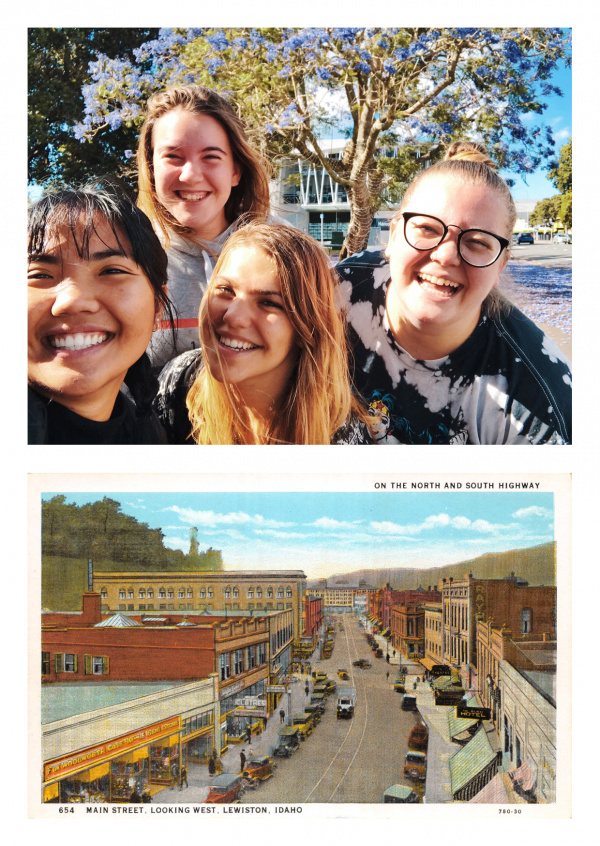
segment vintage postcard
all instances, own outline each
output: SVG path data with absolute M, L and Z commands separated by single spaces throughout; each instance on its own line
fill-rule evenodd
M 571 810 L 570 670 L 571 574 L 570 478 L 566 475 L 338 474 L 31 475 L 29 487 L 30 621 L 30 697 L 29 816 L 46 818 L 131 815 L 143 820 L 176 814 L 236 818 L 241 814 L 329 819 L 394 818 L 403 803 L 402 818 L 416 820 L 452 814 L 468 818 L 569 818 Z

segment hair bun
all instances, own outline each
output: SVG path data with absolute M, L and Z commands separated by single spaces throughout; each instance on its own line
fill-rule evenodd
M 497 172 L 497 164 L 490 158 L 484 145 L 478 142 L 466 141 L 456 141 L 447 150 L 444 157 L 444 161 L 448 161 L 452 160 L 477 162 L 490 167 L 493 171 Z

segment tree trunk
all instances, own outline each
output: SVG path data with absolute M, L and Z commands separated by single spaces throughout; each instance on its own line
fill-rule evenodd
M 346 188 L 351 210 L 351 217 L 348 232 L 339 255 L 339 260 L 365 249 L 368 242 L 370 231 L 376 208 L 374 202 L 375 198 L 373 197 L 365 174 L 352 188 Z

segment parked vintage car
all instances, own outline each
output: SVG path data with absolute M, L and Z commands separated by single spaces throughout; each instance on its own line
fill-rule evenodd
M 238 802 L 244 790 L 242 779 L 239 775 L 230 773 L 224 773 L 214 777 L 209 786 L 209 793 L 203 803 L 215 804 Z
M 260 756 L 249 759 L 246 763 L 242 776 L 245 785 L 253 789 L 257 787 L 259 783 L 268 779 L 273 775 L 277 765 L 270 756 Z
M 407 744 L 409 749 L 424 752 L 426 752 L 428 744 L 428 727 L 423 723 L 419 722 L 414 725 L 409 734 Z
M 347 670 L 345 669 L 337 669 L 337 674 L 340 679 L 345 681 L 349 679 L 349 674 Z
M 322 715 L 326 709 L 326 693 L 321 693 L 313 691 L 313 692 L 310 698 L 310 703 L 316 707 Z
M 414 751 L 409 750 L 406 754 L 403 771 L 405 777 L 415 780 L 424 781 L 426 777 L 427 761 L 426 755 L 422 752 Z
M 394 691 L 402 694 L 406 693 L 405 682 L 405 676 L 401 675 L 395 679 L 393 686 Z
M 417 703 L 416 696 L 409 694 L 404 694 L 401 703 L 401 709 L 407 711 L 417 711 Z
M 320 722 L 322 714 L 321 708 L 317 705 L 312 703 L 305 706 L 304 709 L 305 713 L 309 714 L 311 717 L 315 726 Z
M 298 731 L 301 740 L 305 740 L 312 732 L 314 727 L 314 723 L 309 713 L 303 712 L 292 716 L 292 724 Z
M 322 683 L 326 683 L 328 680 L 327 674 L 323 672 L 315 672 L 313 675 L 313 681 L 315 685 Z
M 353 665 L 362 669 L 366 669 L 371 667 L 371 663 L 368 660 L 364 659 L 359 659 L 355 661 L 354 660 Z
M 384 791 L 383 798 L 383 803 L 419 803 L 421 800 L 417 793 L 411 788 L 405 785 L 400 784 L 396 784 L 391 786 Z
M 299 730 L 294 726 L 286 726 L 279 730 L 278 744 L 275 748 L 273 754 L 278 757 L 289 757 L 300 747 Z

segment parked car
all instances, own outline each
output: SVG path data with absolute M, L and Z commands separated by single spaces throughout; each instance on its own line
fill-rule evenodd
M 311 706 L 315 706 L 320 712 L 322 714 L 326 711 L 326 693 L 321 693 L 313 691 L 310 700 Z
M 407 711 L 417 711 L 417 703 L 416 696 L 409 694 L 404 694 L 401 703 L 401 709 Z
M 428 727 L 423 723 L 419 722 L 414 725 L 409 734 L 408 739 L 408 748 L 414 750 L 424 752 L 426 752 L 428 744 Z
M 534 244 L 534 238 L 532 233 L 525 232 L 518 234 L 517 240 L 517 244 L 526 244 L 524 243 Z
M 305 740 L 313 731 L 314 725 L 311 715 L 305 712 L 303 712 L 293 716 L 292 720 L 292 724 L 298 731 L 301 740 Z
M 421 800 L 417 793 L 411 788 L 405 785 L 400 784 L 396 784 L 391 786 L 384 791 L 383 798 L 383 803 L 419 803 Z
M 313 675 L 313 680 L 315 685 L 327 682 L 328 680 L 326 673 L 322 672 L 315 672 Z
M 254 757 L 247 761 L 242 776 L 244 782 L 247 786 L 253 788 L 257 787 L 259 783 L 268 779 L 273 775 L 277 765 L 276 765 L 271 757 L 267 756 Z
M 300 746 L 299 734 L 298 729 L 294 726 L 286 726 L 279 730 L 279 739 L 278 744 L 275 748 L 273 754 L 278 757 L 290 757 Z
M 426 755 L 424 753 L 416 751 L 409 751 L 406 753 L 403 771 L 405 777 L 415 780 L 424 781 L 426 777 L 427 761 Z
M 555 234 L 553 239 L 554 243 L 558 243 L 567 244 L 571 243 L 571 236 L 564 233 Z
M 405 682 L 405 676 L 399 676 L 395 681 L 393 685 L 393 691 L 404 694 L 406 693 Z
M 337 674 L 340 679 L 340 680 L 344 680 L 344 681 L 349 679 L 349 674 L 347 670 L 345 669 L 337 669 Z
M 244 786 L 242 783 L 242 778 L 238 775 L 230 773 L 224 773 L 214 777 L 209 786 L 209 793 L 203 803 L 216 804 L 238 802 L 244 790 Z
M 354 660 L 353 665 L 362 669 L 366 669 L 371 667 L 371 663 L 368 660 L 364 659 L 359 659 L 355 661 Z

